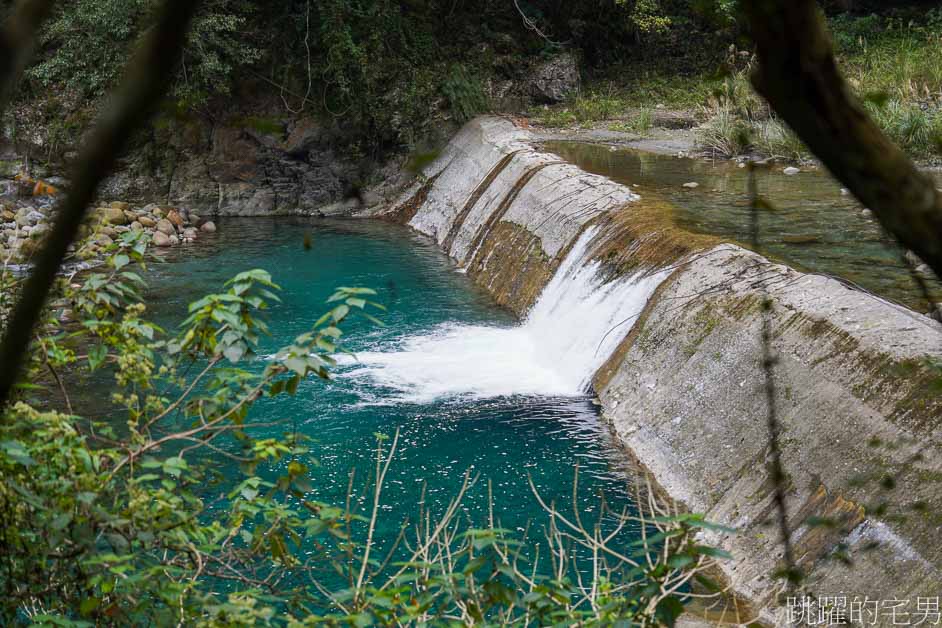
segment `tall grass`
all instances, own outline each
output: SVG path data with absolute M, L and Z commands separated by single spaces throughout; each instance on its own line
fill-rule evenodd
M 743 119 L 734 111 L 727 107 L 720 107 L 715 113 L 711 119 L 697 131 L 697 142 L 700 147 L 719 157 L 731 158 L 747 152 L 752 145 L 752 129 L 750 123 Z
M 942 143 L 942 112 L 927 110 L 916 104 L 893 100 L 883 105 L 868 103 L 868 109 L 876 122 L 892 140 L 912 155 L 922 157 L 938 152 Z

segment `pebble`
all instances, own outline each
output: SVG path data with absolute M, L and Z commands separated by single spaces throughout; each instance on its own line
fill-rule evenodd
M 793 167 L 787 167 L 783 170 L 783 174 L 788 175 L 786 176 L 791 176 L 799 174 L 801 172 L 799 168 Z
M 699 187 L 699 183 L 695 182 L 689 182 L 683 184 L 682 187 L 690 189 L 694 189 Z

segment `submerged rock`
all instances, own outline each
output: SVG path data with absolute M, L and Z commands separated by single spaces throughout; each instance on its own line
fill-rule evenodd
M 787 167 L 783 170 L 783 174 L 788 175 L 786 176 L 791 176 L 799 174 L 801 171 L 799 168 L 795 167 Z
M 207 221 L 200 226 L 200 231 L 204 233 L 216 233 L 216 225 L 211 221 Z
M 682 187 L 689 189 L 695 189 L 699 187 L 699 183 L 695 182 L 689 182 L 683 184 Z

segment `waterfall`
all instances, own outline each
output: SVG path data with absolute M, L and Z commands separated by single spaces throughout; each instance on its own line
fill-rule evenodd
M 387 401 L 425 403 L 445 398 L 480 399 L 513 395 L 580 396 L 587 392 L 594 373 L 607 359 L 630 330 L 653 292 L 666 276 L 667 271 L 647 276 L 640 274 L 607 282 L 602 280 L 600 263 L 589 259 L 588 251 L 597 229 L 589 228 L 580 236 L 523 322 L 513 327 L 503 327 L 457 324 L 440 325 L 427 333 L 402 339 L 396 346 L 358 353 L 355 360 L 344 360 L 339 377 L 363 381 L 390 391 Z

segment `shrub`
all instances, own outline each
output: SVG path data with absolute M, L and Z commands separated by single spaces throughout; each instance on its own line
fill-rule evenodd
M 469 120 L 476 115 L 485 111 L 489 108 L 489 102 L 481 81 L 471 76 L 465 66 L 456 63 L 452 68 L 442 87 L 442 91 L 448 100 L 449 106 L 457 121 L 462 122 Z
M 697 141 L 700 146 L 720 157 L 732 157 L 747 152 L 752 144 L 750 125 L 727 108 L 721 108 L 709 121 L 697 131 Z

